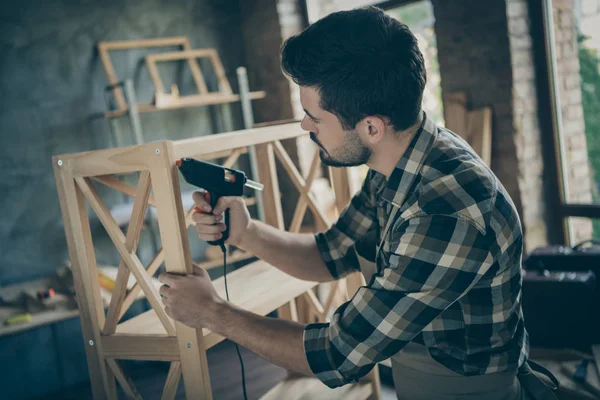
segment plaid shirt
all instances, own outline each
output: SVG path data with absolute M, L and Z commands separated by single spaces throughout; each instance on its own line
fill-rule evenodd
M 522 258 L 522 231 L 517 211 L 506 191 L 494 174 L 464 141 L 448 130 L 437 126 L 426 118 L 387 181 L 383 174 L 370 170 L 362 187 L 334 225 L 327 232 L 316 234 L 317 245 L 332 276 L 337 279 L 360 269 L 358 256 L 377 263 L 377 271 L 368 284 L 358 290 L 351 300 L 336 310 L 330 323 L 309 324 L 304 330 L 304 347 L 311 370 L 326 385 L 333 387 L 356 381 L 370 371 L 376 363 L 391 357 L 412 341 L 425 345 L 435 361 L 464 376 L 479 375 L 509 370 L 516 370 L 528 357 L 528 339 L 521 310 Z M 393 206 L 398 208 L 387 235 L 383 232 Z M 380 252 L 375 247 L 383 240 Z

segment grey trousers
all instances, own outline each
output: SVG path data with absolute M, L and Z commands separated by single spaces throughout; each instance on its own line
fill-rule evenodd
M 431 357 L 426 347 L 415 343 L 409 343 L 406 347 L 392 358 L 392 372 L 398 399 L 417 400 L 483 399 L 488 400 L 529 400 L 521 386 L 516 370 L 479 376 L 466 377 L 452 371 L 440 364 Z

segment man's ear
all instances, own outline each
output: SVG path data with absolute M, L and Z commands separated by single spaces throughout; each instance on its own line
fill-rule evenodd
M 357 124 L 357 129 L 365 141 L 371 144 L 376 144 L 383 139 L 386 128 L 386 124 L 383 118 L 379 116 L 367 116 Z

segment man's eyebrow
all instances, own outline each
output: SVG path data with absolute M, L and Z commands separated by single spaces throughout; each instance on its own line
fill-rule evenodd
M 314 117 L 308 110 L 304 109 L 303 109 L 308 116 L 315 120 L 318 120 L 318 118 Z

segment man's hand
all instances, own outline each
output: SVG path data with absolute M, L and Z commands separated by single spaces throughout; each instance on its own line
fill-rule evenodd
M 245 233 L 248 229 L 251 223 L 251 219 L 247 207 L 242 197 L 224 196 L 220 198 L 214 210 L 211 209 L 208 191 L 201 192 L 197 191 L 192 195 L 197 208 L 197 212 L 193 214 L 192 218 L 195 223 L 195 227 L 200 239 L 207 241 L 212 241 L 220 239 L 225 228 L 224 221 L 224 213 L 226 209 L 230 209 L 229 225 L 229 238 L 226 242 L 236 246 L 240 244 Z
M 158 278 L 160 282 L 164 284 L 159 290 L 167 315 L 176 320 L 184 324 L 194 328 L 201 328 L 205 327 L 212 330 L 219 313 L 218 309 L 224 302 L 217 293 L 213 285 L 207 272 L 194 264 L 194 273 L 185 276 L 166 273 L 161 273 Z

